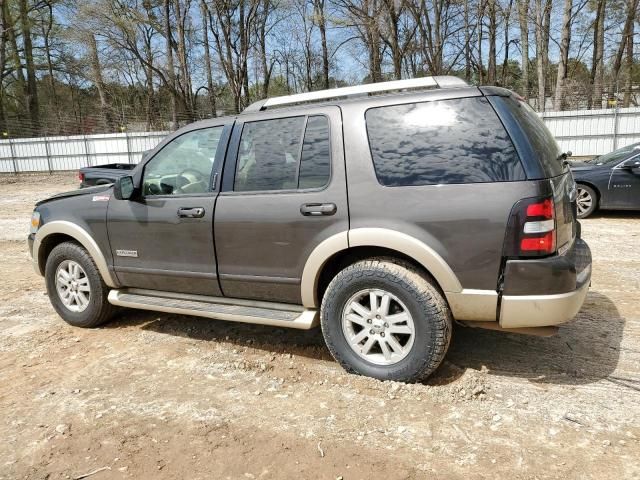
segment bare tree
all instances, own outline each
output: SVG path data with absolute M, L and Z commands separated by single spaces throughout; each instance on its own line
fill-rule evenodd
M 23 44 L 25 62 L 25 66 L 27 77 L 26 102 L 28 110 L 33 134 L 37 135 L 39 131 L 39 111 L 38 92 L 33 52 L 33 48 L 31 30 L 31 20 L 28 14 L 29 10 L 27 4 L 27 0 L 19 0 L 19 11 Z
M 536 18 L 535 25 L 536 47 L 537 81 L 538 79 L 538 107 L 539 111 L 545 111 L 546 107 L 546 73 L 548 70 L 549 58 L 548 54 L 549 50 L 549 31 L 551 18 L 552 0 L 535 0 L 535 10 Z
M 554 109 L 557 111 L 562 110 L 562 104 L 565 94 L 565 90 L 568 73 L 568 64 L 571 30 L 571 25 L 573 0 L 565 0 L 564 4 L 562 25 L 561 32 L 560 49 L 556 85 L 554 104 Z
M 207 21 L 209 13 L 206 1 L 205 0 L 201 0 L 200 4 L 202 21 L 202 28 L 205 72 L 207 80 L 207 96 L 211 113 L 214 118 L 217 114 L 216 103 L 216 94 L 214 86 L 210 51 L 208 21 Z
M 520 32 L 521 62 L 522 78 L 522 93 L 524 98 L 528 98 L 530 81 L 529 76 L 529 33 L 528 12 L 530 5 L 530 0 L 518 0 L 518 9 Z
M 589 103 L 591 107 L 601 108 L 602 104 L 602 100 L 604 73 L 604 29 L 606 0 L 596 0 L 596 14 L 593 26 L 594 41 L 593 42 L 593 51 L 591 73 L 592 96 Z
M 172 126 L 173 129 L 177 128 L 178 124 L 177 99 L 177 87 L 173 55 L 173 43 L 172 38 L 171 13 L 170 8 L 171 0 L 163 0 L 163 9 L 164 31 L 167 61 L 167 70 L 168 84 L 171 97 L 171 104 Z
M 314 23 L 318 26 L 321 40 L 322 56 L 322 68 L 323 88 L 328 89 L 329 87 L 329 56 L 327 40 L 326 2 L 325 0 L 313 0 L 314 12 Z

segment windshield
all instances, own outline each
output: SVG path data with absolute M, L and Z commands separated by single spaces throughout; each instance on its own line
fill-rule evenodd
M 598 156 L 588 161 L 588 163 L 593 163 L 597 165 L 601 165 L 615 162 L 624 160 L 632 154 L 636 153 L 640 153 L 640 143 L 636 143 L 619 149 L 604 155 Z

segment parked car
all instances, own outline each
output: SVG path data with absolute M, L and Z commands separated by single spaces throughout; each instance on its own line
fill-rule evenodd
M 279 97 L 256 102 L 239 115 L 196 122 L 170 135 L 128 175 L 118 178 L 113 186 L 99 186 L 58 195 L 38 203 L 33 213 L 29 246 L 37 272 L 44 276 L 53 307 L 66 322 L 77 327 L 94 327 L 108 320 L 117 306 L 308 330 L 320 323 L 328 349 L 347 371 L 383 379 L 414 382 L 433 373 L 447 352 L 454 320 L 497 330 L 543 333 L 575 316 L 587 293 L 591 272 L 591 254 L 576 220 L 575 185 L 556 143 L 537 115 L 517 96 L 499 87 L 471 87 L 454 77 L 429 77 Z
M 571 169 L 578 188 L 577 208 L 579 218 L 586 218 L 598 209 L 605 210 L 640 210 L 640 143 L 636 143 L 583 162 L 571 162 Z
M 132 169 L 137 165 L 128 163 L 112 163 L 110 164 L 106 164 L 81 168 L 78 173 L 78 177 L 80 181 L 80 188 L 84 188 L 92 186 L 112 184 L 119 178 L 130 174 Z M 151 152 L 147 151 L 142 153 L 141 158 L 142 162 Z

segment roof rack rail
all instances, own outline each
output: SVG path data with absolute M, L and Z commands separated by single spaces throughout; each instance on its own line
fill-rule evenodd
M 257 101 L 245 108 L 242 113 L 247 113 L 256 112 L 274 107 L 332 99 L 337 98 L 361 96 L 375 93 L 399 90 L 426 88 L 432 87 L 439 88 L 464 87 L 468 85 L 465 81 L 457 77 L 451 76 L 431 76 L 419 78 L 375 83 L 316 91 L 270 98 Z

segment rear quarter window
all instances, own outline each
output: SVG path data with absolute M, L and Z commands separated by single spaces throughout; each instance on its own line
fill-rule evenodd
M 564 172 L 563 163 L 559 159 L 560 149 L 555 139 L 539 116 L 526 102 L 518 100 L 512 97 L 490 96 L 490 101 L 503 117 L 507 116 L 512 118 L 520 132 L 513 137 L 520 135 L 527 144 L 525 151 L 521 152 L 526 162 L 538 162 L 546 178 L 558 176 Z
M 365 113 L 367 132 L 376 175 L 381 184 L 387 186 L 404 186 L 498 182 L 524 180 L 526 176 L 511 140 L 490 104 L 482 97 L 416 103 L 372 108 Z

